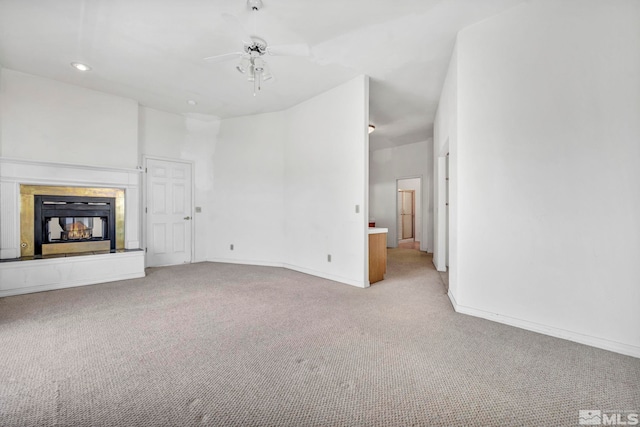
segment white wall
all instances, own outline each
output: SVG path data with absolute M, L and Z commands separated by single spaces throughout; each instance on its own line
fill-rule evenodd
M 214 158 L 213 176 L 214 188 L 211 208 L 213 212 L 210 240 L 210 260 L 214 261 L 274 265 L 281 265 L 283 261 L 284 229 L 284 207 L 283 203 L 284 181 L 284 150 L 285 130 L 284 113 L 273 113 L 222 120 Z M 232 243 L 235 250 L 229 249 Z
M 456 44 L 453 50 L 436 115 L 434 123 L 433 168 L 434 183 L 433 188 L 434 196 L 432 200 L 434 212 L 434 232 L 433 261 L 436 268 L 440 271 L 447 271 L 447 265 L 455 266 L 457 261 L 457 220 L 452 220 L 447 228 L 447 210 L 450 219 L 457 214 L 457 142 L 458 110 L 458 53 Z M 457 294 L 457 269 L 452 267 L 449 271 L 449 296 L 454 299 Z M 447 200 L 446 191 L 446 165 L 449 161 L 449 210 L 445 204 Z
M 5 102 L 4 98 L 5 96 L 4 91 L 5 93 L 4 85 L 5 87 L 3 75 L 5 71 L 0 65 L 0 157 L 4 156 L 3 151 L 3 134 L 2 130 L 3 124 L 3 112 L 5 108 Z
M 138 156 L 137 149 L 138 127 L 136 101 L 3 68 L 0 77 L 0 115 L 2 119 L 0 130 L 0 152 L 4 157 L 63 163 L 136 168 Z
M 215 261 L 273 265 L 279 265 L 358 286 L 366 286 L 366 238 L 365 234 L 368 138 L 366 126 L 368 122 L 368 79 L 362 76 L 285 111 L 223 120 L 217 142 L 214 160 L 213 234 L 210 259 Z M 327 262 L 327 254 L 332 254 L 332 262 Z M 355 213 L 355 205 L 359 205 L 360 213 Z
M 0 154 L 30 160 L 129 168 L 141 167 L 144 156 L 179 159 L 193 161 L 195 169 L 195 206 L 201 206 L 204 212 L 195 215 L 195 261 L 209 260 L 285 266 L 358 286 L 367 286 L 366 237 L 368 153 L 368 79 L 362 76 L 285 111 L 220 121 L 212 118 L 177 115 L 139 106 L 134 101 L 10 70 L 3 69 L 0 75 L 0 115 L 3 121 L 0 130 Z M 332 254 L 332 263 L 327 262 L 327 254 Z
M 387 243 L 388 247 L 397 247 L 398 234 L 397 236 L 396 217 L 397 179 L 412 177 L 422 177 L 422 192 L 421 196 L 422 204 L 422 233 L 417 238 L 420 242 L 420 249 L 424 251 L 432 251 L 433 245 L 433 207 L 430 203 L 426 203 L 431 197 L 430 193 L 433 170 L 431 158 L 433 149 L 433 139 L 429 140 L 370 152 L 370 173 L 369 182 L 370 204 L 369 217 L 375 219 L 376 227 L 384 227 L 389 229 Z
M 193 205 L 201 208 L 202 212 L 193 214 L 194 228 L 194 250 L 193 262 L 207 261 L 208 257 L 208 236 L 210 232 L 213 218 L 213 210 L 210 204 L 213 197 L 213 175 L 214 155 L 217 137 L 220 127 L 220 121 L 217 117 L 201 115 L 195 116 L 185 116 L 161 111 L 141 106 L 139 110 L 139 151 L 140 155 L 139 164 L 143 165 L 144 156 L 189 161 L 193 163 L 194 175 L 194 198 Z
M 458 38 L 458 95 L 457 152 L 452 152 L 457 180 L 457 215 L 451 216 L 457 227 L 457 262 L 450 267 L 457 272 L 457 310 L 640 357 L 640 262 L 640 120 L 640 3 L 636 1 L 546 0 L 527 3 L 461 31 Z
M 192 161 L 194 165 L 195 206 L 202 206 L 202 213 L 194 214 L 194 261 L 206 261 L 208 247 L 207 238 L 210 228 L 212 210 L 209 206 L 213 189 L 213 159 L 216 138 L 220 125 L 218 118 L 203 116 L 183 116 L 139 106 L 135 101 L 3 68 L 0 77 L 0 115 L 3 121 L 0 130 L 0 153 L 8 158 L 101 166 L 132 168 L 143 164 L 142 155 Z
M 368 261 L 367 248 L 367 181 L 369 148 L 368 143 L 368 77 L 361 76 L 296 106 L 287 111 L 288 134 L 285 147 L 285 232 L 286 262 L 292 268 L 358 286 L 367 286 Z M 329 263 L 326 258 L 330 253 L 333 260 Z M 360 210 L 356 214 L 356 204 Z

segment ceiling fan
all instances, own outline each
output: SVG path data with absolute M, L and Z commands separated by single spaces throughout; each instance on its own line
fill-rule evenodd
M 266 81 L 271 80 L 273 76 L 267 63 L 263 58 L 266 54 L 273 56 L 310 56 L 309 46 L 306 44 L 296 44 L 271 46 L 262 38 L 249 33 L 235 16 L 228 14 L 223 14 L 222 17 L 229 23 L 235 26 L 238 30 L 242 37 L 243 47 L 242 51 L 228 53 L 204 58 L 204 62 L 215 63 L 241 58 L 236 68 L 241 74 L 246 74 L 249 81 L 254 83 L 254 97 L 261 89 L 262 83 Z M 247 6 L 251 13 L 257 13 L 263 6 L 262 0 L 247 0 Z

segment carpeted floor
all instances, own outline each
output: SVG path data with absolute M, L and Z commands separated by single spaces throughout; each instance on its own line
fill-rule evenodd
M 390 250 L 387 279 L 364 290 L 282 269 L 207 263 L 150 269 L 146 278 L 0 299 L 0 426 L 415 426 L 438 425 L 469 426 L 577 426 L 579 409 L 640 412 L 640 360 L 452 312 L 441 279 L 426 254 L 411 250 Z
M 420 250 L 420 242 L 413 239 L 407 239 L 405 240 L 400 240 L 398 243 L 398 248 L 403 249 L 409 249 Z

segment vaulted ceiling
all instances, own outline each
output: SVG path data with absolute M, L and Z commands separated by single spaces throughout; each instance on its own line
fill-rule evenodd
M 223 118 L 282 110 L 338 85 L 360 74 L 370 75 L 370 121 L 377 127 L 370 140 L 372 150 L 425 140 L 432 135 L 434 115 L 457 32 L 463 28 L 523 2 L 516 0 L 266 0 L 259 12 L 250 11 L 245 0 L 0 0 L 0 66 L 134 99 L 146 106 L 176 113 L 207 114 Z M 237 60 L 218 63 L 206 63 L 204 57 L 243 50 L 241 31 L 227 19 L 223 19 L 222 13 L 234 15 L 249 32 L 264 39 L 271 45 L 305 43 L 312 49 L 309 57 L 265 56 L 275 78 L 254 97 L 252 84 L 236 70 Z M 74 61 L 84 62 L 92 67 L 91 72 L 78 72 L 69 65 Z M 188 105 L 189 100 L 197 101 L 197 105 Z

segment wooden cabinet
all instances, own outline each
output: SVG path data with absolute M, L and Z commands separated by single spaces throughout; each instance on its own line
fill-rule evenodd
M 387 245 L 386 240 L 387 236 L 387 232 L 381 232 L 371 233 L 370 231 L 369 238 L 369 279 L 370 285 L 384 279 L 384 274 L 386 273 L 387 255 Z

